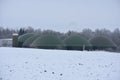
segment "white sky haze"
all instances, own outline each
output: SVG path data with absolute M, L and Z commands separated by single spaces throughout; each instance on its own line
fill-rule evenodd
M 80 29 L 87 28 L 93 29 L 100 28 L 106 28 L 111 30 L 120 27 L 120 1 L 118 0 L 0 0 L 0 26 L 4 27 L 15 28 L 26 27 L 31 26 L 35 28 L 48 29 L 50 29 L 60 31 L 75 30 L 79 31 Z

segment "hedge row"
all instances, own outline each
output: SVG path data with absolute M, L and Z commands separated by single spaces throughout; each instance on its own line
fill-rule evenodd
M 105 37 L 101 36 L 97 36 L 91 39 L 92 40 L 87 40 L 83 37 L 79 35 L 72 35 L 63 40 L 61 39 L 57 36 L 48 34 L 46 35 L 42 35 L 41 37 L 41 35 L 30 33 L 26 33 L 28 34 L 25 34 L 19 37 L 18 42 L 19 40 L 19 47 L 30 47 L 34 48 L 49 49 L 60 49 L 75 50 L 100 50 L 115 49 L 116 47 L 116 45 L 109 39 Z

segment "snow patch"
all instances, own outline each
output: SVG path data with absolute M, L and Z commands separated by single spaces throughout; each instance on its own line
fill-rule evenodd
M 51 50 L 37 49 L 33 49 L 15 48 L 5 48 L 1 47 L 0 50 L 0 80 L 120 80 L 120 55 L 119 53 L 115 53 L 102 51 L 76 51 L 58 50 Z

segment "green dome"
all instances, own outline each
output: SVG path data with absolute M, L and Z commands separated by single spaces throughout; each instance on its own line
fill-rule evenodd
M 32 35 L 34 36 L 30 37 L 26 40 L 25 41 L 23 44 L 23 47 L 30 47 L 30 46 L 33 42 L 33 41 L 39 37 L 41 36 L 39 35 Z
M 60 41 L 60 39 L 56 36 L 50 35 L 44 35 L 40 37 L 35 40 L 34 41 L 31 45 L 31 47 L 39 48 L 48 49 L 54 49 L 61 48 L 63 44 L 61 39 Z
M 33 33 L 26 33 L 26 34 L 19 36 L 18 41 L 19 48 L 20 47 L 22 47 L 24 42 L 30 37 L 34 35 Z
M 83 50 L 83 47 L 86 47 L 86 50 L 89 46 L 90 48 L 90 43 L 85 39 L 82 37 L 78 35 L 73 35 L 64 40 L 65 45 L 68 50 Z
M 114 42 L 109 39 L 105 37 L 101 36 L 97 37 L 95 37 L 92 39 L 90 41 L 93 47 L 93 49 L 99 49 L 112 48 L 116 47 L 117 46 L 113 43 Z

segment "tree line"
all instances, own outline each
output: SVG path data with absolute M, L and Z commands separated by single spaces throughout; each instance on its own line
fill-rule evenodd
M 98 36 L 102 36 L 106 37 L 111 40 L 116 44 L 118 49 L 120 48 L 120 29 L 118 28 L 112 31 L 111 31 L 107 29 L 97 29 L 93 31 L 94 30 L 88 29 L 83 29 L 83 30 L 79 32 L 73 31 L 69 31 L 65 33 L 58 32 L 51 30 L 47 30 L 35 29 L 31 27 L 25 28 L 16 29 L 12 29 L 0 27 L 0 39 L 7 38 L 12 38 L 12 34 L 14 33 L 18 33 L 19 35 L 19 36 L 24 34 L 27 33 L 36 33 L 40 35 L 51 34 L 57 36 L 58 36 L 62 39 L 64 39 L 69 36 L 74 35 L 79 35 L 83 37 L 88 40 L 92 39 L 94 37 Z

